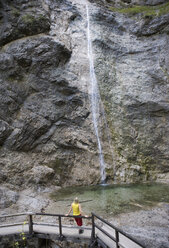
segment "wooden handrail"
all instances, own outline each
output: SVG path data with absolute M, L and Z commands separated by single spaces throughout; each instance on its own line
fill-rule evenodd
M 0 218 L 14 217 L 17 216 L 29 215 L 33 215 L 35 214 L 31 212 L 27 212 L 25 213 L 12 214 L 8 215 L 1 215 Z
M 78 216 L 80 215 L 76 216 L 74 215 L 69 215 L 57 214 L 43 213 L 35 213 L 32 215 L 40 215 L 47 216 L 60 217 L 58 216 L 63 217 L 76 218 L 74 217 L 79 218 L 90 219 L 93 217 L 91 216 L 87 216 L 89 217 L 83 216 Z
M 132 237 L 128 234 L 124 232 L 124 231 L 110 223 L 102 218 L 96 214 L 92 212 L 92 216 L 95 217 L 100 220 L 104 223 L 109 226 L 115 230 L 115 236 L 117 237 L 116 242 L 117 248 L 119 247 L 118 245 L 119 241 L 119 237 L 118 233 L 122 234 L 123 235 L 129 239 L 130 240 L 134 242 L 143 248 L 146 248 L 146 246 L 139 241 Z M 97 227 L 99 226 L 94 223 L 94 227 L 95 226 L 99 229 L 101 229 Z
M 26 215 L 24 216 L 28 215 L 26 216 L 33 215 L 31 216 L 36 215 L 50 216 L 57 217 L 64 217 L 75 218 L 73 217 L 80 218 L 89 219 L 93 218 L 90 216 L 86 217 L 87 216 L 81 216 L 69 215 L 57 214 L 43 213 L 39 213 L 27 212 L 25 213 L 12 214 L 8 215 L 0 215 L 0 218 L 7 218 L 19 216 L 23 216 Z
M 28 216 L 29 234 L 30 235 L 34 234 L 33 233 L 33 222 L 32 217 L 35 216 L 39 215 L 46 216 L 58 217 L 59 223 L 59 234 L 61 241 L 63 237 L 62 232 L 62 223 L 61 218 L 65 217 L 68 218 L 77 218 L 92 219 L 92 224 L 91 241 L 92 241 L 96 240 L 95 229 L 96 228 L 98 229 L 107 236 L 111 239 L 116 243 L 116 247 L 119 248 L 121 244 L 119 242 L 119 233 L 123 235 L 127 238 L 140 246 L 140 247 L 145 248 L 146 248 L 144 244 L 132 237 L 128 234 L 124 232 L 124 231 L 105 220 L 96 214 L 94 213 L 92 213 L 92 215 L 87 217 L 85 216 L 66 215 L 60 214 L 43 213 L 39 213 L 27 212 L 26 213 L 22 213 L 6 215 L 1 215 L 0 218 L 4 218 L 20 216 Z M 95 217 L 101 221 L 105 224 L 114 229 L 115 233 L 115 237 L 112 237 L 107 231 L 95 224 Z
M 12 223 L 8 224 L 0 225 L 0 228 L 13 226 L 22 225 L 23 225 L 23 222 L 18 222 L 20 223 Z M 27 222 L 24 224 L 27 225 L 29 223 Z
M 106 231 L 102 228 L 96 224 L 95 223 L 95 227 L 98 229 L 107 236 L 115 242 L 116 242 L 116 239 Z

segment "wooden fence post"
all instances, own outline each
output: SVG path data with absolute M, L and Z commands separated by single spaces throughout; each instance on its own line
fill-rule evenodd
M 92 214 L 92 240 L 95 240 L 95 225 L 93 212 Z
M 119 243 L 119 233 L 116 229 L 115 231 L 116 243 L 116 248 L 120 248 Z
M 33 233 L 33 228 L 32 215 L 28 215 L 28 219 L 29 229 L 29 235 L 32 235 Z
M 62 229 L 61 216 L 59 216 L 59 232 L 60 238 L 61 240 L 63 236 L 62 233 Z

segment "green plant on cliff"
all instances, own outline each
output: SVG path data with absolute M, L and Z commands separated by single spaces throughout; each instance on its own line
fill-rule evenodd
M 22 21 L 25 23 L 32 23 L 36 20 L 35 16 L 29 14 L 25 14 L 27 15 L 22 16 Z
M 45 21 L 44 22 L 48 21 L 48 17 L 45 16 L 41 14 L 37 17 L 38 21 L 43 21 L 41 22 Z
M 167 78 L 169 81 L 169 73 L 167 69 L 161 66 L 160 67 L 160 68 L 164 74 Z
M 19 17 L 20 15 L 20 11 L 18 9 L 14 8 L 13 8 L 11 12 L 13 16 L 14 14 L 15 17 Z
M 14 248 L 19 248 L 19 242 L 17 240 L 14 244 Z
M 24 227 L 26 223 L 27 225 L 27 223 L 25 220 L 22 225 L 22 229 L 19 235 L 20 237 L 20 239 L 19 240 L 15 240 L 12 246 L 14 248 L 22 248 L 26 247 L 27 240 L 26 235 L 24 231 Z
M 48 22 L 48 17 L 44 16 L 41 14 L 39 16 L 35 16 L 30 14 L 25 14 L 27 15 L 23 15 L 22 18 L 21 17 L 23 23 L 28 24 L 38 23 L 40 22 L 44 23 Z
M 169 13 L 169 3 L 165 3 L 167 4 L 163 4 L 155 6 L 135 6 L 123 8 L 119 8 L 109 7 L 110 10 L 116 12 L 122 13 L 124 14 L 128 14 L 132 15 L 141 14 L 146 17 L 149 16 L 159 16 L 164 15 Z
M 26 236 L 24 231 L 24 227 L 27 222 L 25 220 L 22 226 L 22 233 L 21 231 L 20 235 L 22 242 L 22 246 L 25 247 L 26 245 Z

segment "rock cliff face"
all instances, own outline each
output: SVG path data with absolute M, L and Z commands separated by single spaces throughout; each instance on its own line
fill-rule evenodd
M 72 185 L 93 184 L 100 181 L 100 166 L 96 135 L 92 121 L 90 98 L 91 90 L 89 82 L 89 61 L 87 51 L 87 28 L 86 3 L 89 8 L 91 35 L 93 49 L 95 70 L 102 100 L 100 112 L 99 131 L 106 168 L 107 179 L 111 182 L 131 182 L 151 180 L 167 180 L 169 168 L 168 162 L 169 156 L 169 127 L 169 103 L 168 99 L 169 87 L 169 50 L 168 46 L 169 22 L 168 6 L 167 1 L 108 1 L 48 0 L 29 1 L 25 0 L 19 1 L 1 0 L 0 5 L 0 114 L 0 183 L 14 189 L 23 189 L 27 187 L 43 187 L 55 185 Z M 149 11 L 155 11 L 148 14 L 145 9 L 133 14 L 133 4 L 146 5 Z M 119 13 L 119 6 L 123 6 L 121 12 L 127 8 L 131 11 L 127 13 Z
M 167 57 L 169 52 L 168 44 L 169 16 L 168 14 L 156 16 L 152 16 L 144 12 L 144 17 L 140 14 L 131 17 L 132 10 L 135 8 L 130 8 L 129 16 L 123 14 L 107 12 L 101 9 L 93 14 L 93 43 L 95 44 L 96 64 L 96 69 L 101 93 L 105 108 L 110 129 L 116 163 L 116 176 L 121 180 L 127 181 L 130 180 L 153 180 L 162 178 L 167 176 L 168 168 L 168 137 L 169 133 L 168 124 L 169 112 L 168 96 L 169 90 L 168 86 L 169 80 L 169 61 Z M 153 8 L 158 10 L 159 6 Z M 101 35 L 98 36 L 99 30 Z

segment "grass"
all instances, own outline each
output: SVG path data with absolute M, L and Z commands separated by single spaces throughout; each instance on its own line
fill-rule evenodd
M 116 12 L 117 12 L 125 14 L 136 15 L 141 13 L 142 15 L 146 17 L 151 16 L 159 16 L 164 15 L 169 13 L 169 3 L 165 3 L 167 4 L 163 4 L 156 6 L 136 6 L 124 8 L 119 8 L 109 7 L 110 10 Z

